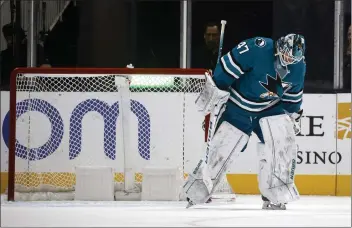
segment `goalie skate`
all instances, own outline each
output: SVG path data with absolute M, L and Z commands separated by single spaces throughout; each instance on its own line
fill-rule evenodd
M 267 210 L 286 210 L 286 205 L 281 203 L 276 204 L 272 203 L 269 201 L 264 201 L 263 204 L 262 209 Z

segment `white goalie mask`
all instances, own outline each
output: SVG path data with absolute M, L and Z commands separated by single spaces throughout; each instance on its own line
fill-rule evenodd
M 305 40 L 303 36 L 302 35 L 294 34 L 289 34 L 277 40 L 276 45 L 276 49 L 280 62 L 282 66 L 286 66 L 291 64 L 295 64 L 299 62 L 304 58 L 305 48 Z

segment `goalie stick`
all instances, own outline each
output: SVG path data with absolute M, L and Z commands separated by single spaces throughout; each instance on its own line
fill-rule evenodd
M 217 63 L 219 63 L 221 56 L 222 51 L 223 43 L 224 36 L 225 26 L 227 22 L 226 20 L 221 20 L 221 29 L 220 38 L 219 45 L 218 56 Z
M 208 151 L 210 139 L 211 139 L 213 134 L 215 130 L 215 128 L 217 121 L 217 116 L 220 112 L 220 108 L 219 111 L 219 113 L 215 113 L 215 116 L 211 114 L 208 115 L 210 115 L 209 122 L 208 134 L 207 143 L 207 151 Z M 223 44 L 224 34 L 225 30 L 225 26 L 227 22 L 226 20 L 221 20 L 221 31 L 219 45 L 218 56 L 217 63 L 219 63 L 221 56 Z
M 218 119 L 220 117 L 221 109 L 220 107 L 215 113 L 210 113 L 208 134 L 206 152 L 206 157 L 208 157 L 208 155 L 211 139 L 215 131 Z M 223 45 L 224 36 L 225 28 L 227 21 L 225 20 L 221 20 L 221 30 L 219 44 L 218 56 L 217 63 L 219 63 L 221 57 Z M 214 193 L 216 186 L 212 191 L 211 193 Z M 210 201 L 211 203 L 211 198 Z

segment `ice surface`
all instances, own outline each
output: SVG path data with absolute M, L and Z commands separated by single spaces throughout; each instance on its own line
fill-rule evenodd
M 336 227 L 340 226 L 351 227 L 351 197 L 317 196 L 302 196 L 300 200 L 287 205 L 287 211 L 267 211 L 261 209 L 261 200 L 260 196 L 247 195 L 238 195 L 236 202 L 229 203 L 221 202 L 197 206 L 185 210 L 187 202 L 130 202 L 117 201 L 113 202 L 67 202 L 2 202 L 1 207 L 1 226 L 24 226 L 28 227 L 51 226 L 88 226 L 92 227 L 103 226 L 107 227 L 130 226 L 159 227 L 163 226 L 167 227 L 186 226 L 191 227 L 226 226 L 230 227 L 241 226 L 270 226 L 295 226 Z

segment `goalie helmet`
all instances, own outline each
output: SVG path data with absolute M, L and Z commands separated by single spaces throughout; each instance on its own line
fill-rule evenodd
M 304 58 L 305 48 L 305 40 L 303 36 L 302 35 L 294 34 L 289 34 L 285 36 L 278 39 L 276 43 L 276 48 L 277 54 L 279 57 L 280 62 L 282 66 L 286 66 L 291 64 L 295 64 L 299 62 Z

